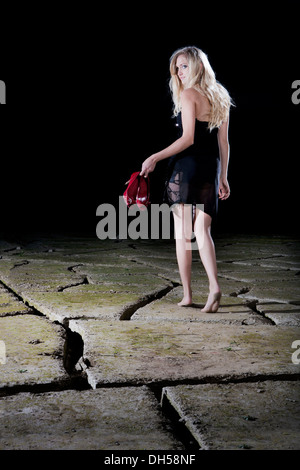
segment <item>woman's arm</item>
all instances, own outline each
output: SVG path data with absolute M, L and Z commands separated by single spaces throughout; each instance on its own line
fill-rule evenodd
M 219 182 L 219 198 L 223 200 L 227 199 L 230 194 L 230 190 L 227 178 L 228 171 L 229 157 L 229 144 L 228 135 L 229 117 L 228 120 L 223 122 L 218 131 L 218 142 L 220 158 L 221 168 Z
M 194 95 L 194 90 L 188 89 L 183 91 L 181 96 L 182 108 L 182 121 L 183 131 L 182 136 L 166 148 L 152 155 L 143 162 L 140 175 L 148 176 L 148 174 L 154 170 L 157 162 L 170 157 L 181 152 L 193 144 L 194 140 L 195 127 L 196 111 Z

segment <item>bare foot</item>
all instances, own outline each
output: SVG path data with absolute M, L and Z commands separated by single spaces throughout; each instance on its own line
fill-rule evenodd
M 176 305 L 183 307 L 187 307 L 192 305 L 192 297 L 190 296 L 184 296 L 181 302 L 180 302 Z
M 210 313 L 216 313 L 219 307 L 220 303 L 221 296 L 221 292 L 214 292 L 216 293 L 211 293 L 209 294 L 207 302 L 205 306 L 201 311 L 203 312 Z

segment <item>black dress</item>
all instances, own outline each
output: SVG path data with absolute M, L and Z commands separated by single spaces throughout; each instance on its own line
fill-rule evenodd
M 194 205 L 199 204 L 204 204 L 204 212 L 208 214 L 212 217 L 217 213 L 219 176 L 220 167 L 219 152 L 217 137 L 218 128 L 214 128 L 211 132 L 208 128 L 208 123 L 196 119 L 194 141 L 193 145 L 176 155 L 170 157 L 167 172 L 167 176 L 163 201 L 170 205 L 181 203 Z M 181 113 L 179 113 L 176 119 L 180 137 L 183 131 L 182 126 Z

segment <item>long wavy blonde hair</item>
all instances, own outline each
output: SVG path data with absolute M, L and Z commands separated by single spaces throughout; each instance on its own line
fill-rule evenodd
M 177 116 L 181 109 L 181 92 L 186 88 L 194 88 L 202 94 L 207 97 L 211 106 L 211 110 L 208 127 L 211 130 L 216 127 L 220 127 L 221 124 L 228 119 L 230 107 L 233 103 L 228 92 L 216 79 L 215 74 L 210 64 L 206 54 L 201 50 L 193 46 L 179 49 L 174 52 L 170 59 L 170 71 L 171 77 L 169 83 L 174 104 L 174 115 Z M 189 66 L 189 74 L 187 83 L 184 88 L 179 78 L 176 65 L 177 59 L 179 55 L 183 55 L 187 58 Z

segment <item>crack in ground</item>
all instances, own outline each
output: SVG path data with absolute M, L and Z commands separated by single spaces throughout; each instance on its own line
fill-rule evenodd
M 251 288 L 252 287 L 243 286 L 245 287 L 243 287 L 236 291 L 230 293 L 229 296 L 236 297 L 237 297 L 242 294 L 244 294 L 250 292 Z
M 246 306 L 252 310 L 253 312 L 254 313 L 258 315 L 262 318 L 263 318 L 265 323 L 268 324 L 272 324 L 270 325 L 276 326 L 276 322 L 271 319 L 272 318 L 267 317 L 265 313 L 262 311 L 257 310 L 257 305 L 260 301 L 256 299 L 251 299 L 253 300 L 246 300 Z
M 210 383 L 215 384 L 253 382 L 261 382 L 265 380 L 272 380 L 275 382 L 279 380 L 292 381 L 300 379 L 300 374 L 288 375 L 290 374 L 268 374 L 246 375 L 241 374 L 236 376 L 232 375 L 221 377 L 216 377 L 212 376 L 196 380 L 189 379 L 161 381 L 149 383 L 145 382 L 137 384 L 129 382 L 125 384 L 106 383 L 96 388 L 122 388 L 126 394 L 126 387 L 136 387 L 147 386 L 154 395 L 164 416 L 171 422 L 170 431 L 177 439 L 183 443 L 185 449 L 195 451 L 199 449 L 199 443 L 195 438 L 187 427 L 181 416 L 175 408 L 166 398 L 163 394 L 164 387 L 173 387 L 177 385 L 192 385 Z M 78 364 L 82 371 L 90 366 L 87 358 L 82 362 L 83 357 L 84 343 L 82 336 L 79 333 L 73 332 L 69 327 L 67 320 L 63 326 L 65 330 L 66 340 L 64 345 L 63 360 L 64 367 L 69 375 L 73 375 L 75 370 L 79 371 Z M 54 382 L 50 384 L 40 385 L 21 385 L 8 391 L 7 394 L 12 394 L 27 391 L 31 393 L 38 393 L 67 390 L 80 389 L 92 389 L 87 380 L 83 378 L 79 389 L 79 383 L 74 380 L 68 380 L 63 383 Z M 140 308 L 167 295 L 173 289 L 181 285 L 172 281 L 161 275 L 157 276 L 173 284 L 149 295 L 140 301 L 129 307 L 121 315 L 120 320 L 130 320 L 131 316 Z M 258 300 L 254 299 L 250 300 L 246 300 L 246 304 L 250 309 L 261 317 L 266 315 L 256 309 Z M 82 281 L 59 288 L 59 292 L 78 285 L 88 284 L 87 275 Z M 252 290 L 246 286 L 244 286 L 229 295 L 236 297 Z M 31 308 L 33 308 L 10 288 L 1 281 L 0 282 L 3 286 L 19 300 Z M 76 273 L 76 267 L 83 266 L 83 263 L 68 267 L 68 271 Z M 46 318 L 48 317 L 35 309 L 31 312 Z M 19 262 L 11 269 L 27 264 L 26 262 Z M 78 374 L 77 377 L 84 378 L 84 373 Z M 0 396 L 4 391 L 0 390 Z
M 123 321 L 124 320 L 130 320 L 130 319 L 135 312 L 140 308 L 144 307 L 144 306 L 149 304 L 156 300 L 160 299 L 166 295 L 172 290 L 179 285 L 181 285 L 177 283 L 172 281 L 172 286 L 167 286 L 164 288 L 160 290 L 148 295 L 144 298 L 140 300 L 139 299 L 136 303 L 125 308 L 120 317 L 119 320 Z
M 85 371 L 90 365 L 89 360 L 83 358 L 84 350 L 84 342 L 82 337 L 79 333 L 75 332 L 70 329 L 68 320 L 66 320 L 62 326 L 65 332 L 65 340 L 63 352 L 63 365 L 69 377 L 68 379 L 56 381 L 46 384 L 24 384 L 2 389 L 0 389 L 0 397 L 26 392 L 34 394 L 70 390 L 86 390 L 92 388 L 88 381 L 87 375 Z M 199 445 L 186 426 L 179 420 L 174 418 L 174 410 L 170 409 L 162 405 L 162 393 L 158 400 L 158 405 L 168 424 L 169 431 L 177 441 L 181 442 L 185 449 L 197 449 Z M 164 296 L 168 292 L 177 286 L 174 284 L 154 293 L 123 312 L 123 320 L 128 319 L 139 307 Z M 0 280 L 1 284 L 21 302 L 25 303 L 21 296 L 17 294 Z M 46 318 L 46 316 L 34 309 L 35 313 Z M 132 387 L 135 384 L 128 384 Z M 148 386 L 154 395 L 153 390 Z M 106 384 L 108 389 L 110 384 Z
M 21 261 L 18 263 L 14 264 L 14 265 L 10 270 L 10 271 L 18 267 L 25 266 L 23 265 L 28 265 L 30 262 L 27 260 L 23 260 L 25 261 Z
M 76 283 L 71 283 L 65 286 L 62 286 L 58 287 L 57 292 L 63 292 L 68 289 L 74 287 L 82 285 L 86 285 L 89 284 L 89 280 L 88 280 L 87 276 L 85 276 L 82 281 L 80 281 Z
M 252 257 L 243 259 L 245 258 L 230 260 L 222 260 L 222 263 L 231 264 L 239 264 L 241 263 L 253 265 L 253 266 L 260 265 L 260 263 L 255 262 L 265 260 L 272 259 L 276 260 L 278 258 L 286 257 L 289 255 L 283 254 L 277 254 L 279 255 L 275 255 L 256 257 L 252 258 Z
M 64 330 L 65 340 L 62 359 L 63 359 L 63 365 L 69 376 L 69 380 L 66 381 L 66 385 L 59 380 L 57 383 L 45 384 L 45 387 L 35 384 L 31 385 L 26 384 L 17 386 L 10 389 L 9 393 L 16 393 L 19 391 L 24 391 L 36 389 L 46 391 L 46 386 L 48 386 L 50 390 L 63 389 L 67 388 L 68 389 L 75 388 L 73 389 L 91 388 L 88 383 L 86 375 L 83 371 L 83 368 L 76 370 L 76 365 L 83 354 L 83 349 L 84 345 L 82 337 L 77 333 L 70 330 L 68 323 L 68 321 L 61 323 L 57 321 L 52 322 L 52 323 L 60 325 Z M 47 316 L 27 302 L 9 286 L 0 279 L 0 284 L 17 300 L 27 306 L 31 310 L 18 315 L 35 315 L 41 317 L 43 317 L 51 322 Z M 12 315 L 8 314 L 7 316 L 15 316 L 19 313 L 14 311 Z M 0 395 L 4 392 L 0 388 Z
M 45 316 L 43 313 L 39 312 L 36 308 L 32 306 L 26 301 L 17 293 L 7 284 L 4 281 L 0 280 L 0 285 L 9 292 L 12 296 L 14 298 L 18 301 L 22 303 L 31 310 L 29 311 L 21 312 L 19 313 L 20 315 L 33 314 L 39 316 Z M 15 316 L 19 312 L 12 312 L 14 313 L 9 313 L 5 316 Z
M 257 310 L 256 306 L 260 301 L 257 299 L 242 299 L 245 300 L 245 304 L 253 313 L 257 315 L 264 320 L 264 323 L 274 325 L 276 325 L 276 323 L 265 315 L 265 313 L 258 310 Z M 243 286 L 235 291 L 234 291 L 229 294 L 229 296 L 235 297 L 239 297 L 240 295 L 245 294 L 251 291 L 252 287 L 247 286 Z M 231 281 L 232 279 L 223 275 L 224 276 L 220 275 L 218 276 L 222 278 Z M 244 281 L 235 280 L 235 282 L 242 282 Z
M 16 246 L 12 248 L 3 249 L 2 251 L 3 253 L 7 253 L 18 250 L 21 250 L 21 246 Z
M 80 264 L 73 265 L 67 268 L 68 270 L 69 271 L 74 273 L 77 274 L 77 270 L 76 272 L 75 268 L 84 266 L 84 264 L 82 263 L 78 263 Z
M 119 388 L 147 386 L 157 401 L 159 407 L 161 412 L 168 424 L 169 431 L 178 442 L 181 442 L 185 450 L 194 451 L 204 448 L 196 438 L 186 424 L 186 422 L 171 403 L 166 398 L 164 392 L 164 388 L 179 385 L 193 385 L 209 383 L 215 384 L 253 382 L 260 382 L 266 380 L 273 380 L 274 382 L 280 380 L 300 380 L 300 374 L 296 375 L 280 374 L 260 374 L 252 375 L 252 374 L 235 376 L 231 375 L 220 377 L 208 377 L 196 380 L 189 379 L 175 380 L 165 380 L 157 382 L 152 382 L 116 384 L 112 383 L 106 384 L 96 388 Z M 78 333 L 72 331 L 69 327 L 67 320 L 63 325 L 66 336 L 63 353 L 63 365 L 69 376 L 69 379 L 48 384 L 25 384 L 10 388 L 9 390 L 5 389 L 0 390 L 0 396 L 4 396 L 13 395 L 19 393 L 28 392 L 33 394 L 69 390 L 86 390 L 92 388 L 88 381 L 85 371 L 90 365 L 88 359 L 83 359 L 84 343 L 82 336 Z M 119 320 L 129 320 L 133 313 L 139 308 L 156 300 L 161 298 L 180 284 L 172 281 L 172 284 L 151 295 L 125 310 Z M 0 281 L 3 286 L 19 300 L 28 305 L 23 299 L 4 283 Z M 257 312 L 256 308 L 257 300 L 247 302 L 247 304 L 250 308 L 261 315 L 261 312 Z M 46 317 L 40 312 L 34 309 L 34 313 Z M 68 268 L 71 270 L 75 266 Z

